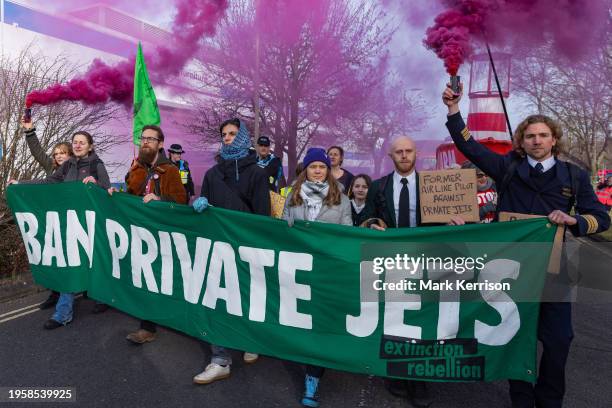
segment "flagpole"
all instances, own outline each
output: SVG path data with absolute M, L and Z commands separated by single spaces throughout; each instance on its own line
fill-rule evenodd
M 485 43 L 490 62 L 497 88 L 500 99 L 505 117 L 508 128 L 508 130 L 511 141 L 513 141 L 513 133 L 509 117 L 501 87 L 499 79 L 491 51 L 489 45 L 488 41 L 485 40 Z

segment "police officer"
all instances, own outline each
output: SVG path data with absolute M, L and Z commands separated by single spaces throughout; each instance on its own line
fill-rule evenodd
M 270 139 L 266 136 L 260 136 L 257 140 L 256 150 L 257 154 L 257 162 L 258 166 L 264 169 L 267 173 L 271 191 L 279 192 L 279 189 L 285 186 L 285 182 L 281 160 L 272 153 L 270 147 Z
M 181 178 L 182 183 L 186 191 L 187 195 L 187 202 L 195 194 L 194 185 L 192 179 L 191 172 L 187 161 L 181 159 L 181 155 L 186 152 L 184 152 L 180 144 L 172 144 L 168 150 L 170 160 L 175 166 L 179 168 L 179 171 Z
M 498 211 L 525 213 L 547 216 L 551 222 L 566 226 L 576 237 L 608 230 L 610 219 L 603 206 L 598 202 L 587 174 L 584 170 L 556 158 L 561 149 L 561 128 L 551 119 L 542 115 L 534 115 L 525 119 L 517 128 L 513 143 L 513 151 L 505 155 L 494 153 L 475 140 L 471 135 L 460 114 L 458 105 L 462 95 L 463 87 L 461 83 L 459 94 L 455 94 L 448 85 L 442 96 L 443 102 L 448 108 L 448 116 L 446 125 L 457 148 L 478 167 L 495 180 L 498 187 Z M 571 319 L 571 303 L 545 302 L 540 305 L 538 337 L 544 346 L 536 386 L 524 381 L 510 380 L 510 395 L 513 407 L 532 407 L 557 408 L 562 407 L 565 388 L 565 367 L 573 334 Z M 569 215 L 575 202 L 575 216 Z

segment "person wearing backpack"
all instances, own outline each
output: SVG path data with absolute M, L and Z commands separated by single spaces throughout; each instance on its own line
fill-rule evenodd
M 492 152 L 472 137 L 461 116 L 458 105 L 462 95 L 463 84 L 458 94 L 454 93 L 448 84 L 442 96 L 443 103 L 448 107 L 447 128 L 457 148 L 471 161 L 498 184 L 497 213 L 503 211 L 547 216 L 551 222 L 566 227 L 577 237 L 608 230 L 610 219 L 603 205 L 597 200 L 587 172 L 570 163 L 559 160 L 558 156 L 562 149 L 562 132 L 558 123 L 543 115 L 528 116 L 517 128 L 513 142 L 513 151 L 503 155 Z M 558 408 L 562 407 L 565 390 L 565 367 L 573 335 L 571 316 L 571 302 L 541 302 L 537 335 L 543 346 L 536 386 L 524 381 L 510 380 L 510 396 L 513 407 L 531 407 Z M 575 215 L 569 215 L 575 207 Z
M 207 171 L 202 182 L 201 196 L 194 201 L 192 205 L 195 211 L 199 213 L 203 211 L 210 205 L 227 209 L 267 216 L 271 216 L 270 192 L 267 172 L 257 165 L 257 157 L 251 149 L 252 143 L 248 130 L 243 122 L 236 118 L 224 121 L 220 126 L 221 146 L 216 165 Z M 210 362 L 203 371 L 193 378 L 193 382 L 197 384 L 207 384 L 229 377 L 232 360 L 230 350 L 221 346 L 211 344 L 212 357 Z M 247 363 L 254 363 L 258 358 L 258 354 L 245 352 L 242 359 Z
M 75 181 L 81 181 L 86 184 L 91 183 L 96 184 L 106 190 L 111 186 L 109 177 L 104 164 L 95 152 L 93 136 L 85 131 L 78 131 L 72 137 L 72 147 L 73 155 L 67 160 L 50 175 L 44 179 L 36 180 L 21 181 L 20 183 L 29 184 L 38 184 L 57 183 Z M 46 321 L 44 328 L 49 330 L 58 328 L 66 325 L 72 321 L 73 313 L 74 293 L 61 293 L 56 305 L 55 312 L 51 318 Z M 97 302 L 92 313 L 99 313 L 108 309 L 107 305 Z

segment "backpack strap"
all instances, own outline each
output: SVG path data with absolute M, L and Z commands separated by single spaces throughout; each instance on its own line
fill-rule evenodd
M 580 169 L 575 165 L 566 161 L 565 164 L 568 170 L 570 178 L 571 196 L 569 199 L 567 213 L 569 214 L 575 205 L 576 203 L 576 197 L 579 187 L 579 175 Z
M 98 180 L 97 167 L 99 162 L 101 162 L 100 158 L 89 162 L 89 175 L 93 177 L 96 181 Z

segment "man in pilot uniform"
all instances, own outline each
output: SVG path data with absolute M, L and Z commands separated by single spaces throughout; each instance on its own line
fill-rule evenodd
M 503 211 L 547 216 L 551 222 L 565 226 L 577 237 L 608 230 L 610 219 L 605 209 L 597 199 L 587 173 L 573 164 L 561 161 L 557 157 L 561 150 L 562 133 L 558 124 L 544 115 L 531 115 L 517 127 L 513 142 L 513 151 L 505 155 L 494 153 L 472 138 L 460 114 L 458 106 L 463 88 L 461 84 L 459 94 L 455 94 L 448 86 L 443 94 L 443 102 L 448 108 L 447 128 L 457 148 L 471 161 L 496 181 L 498 188 L 498 213 Z M 571 319 L 571 302 L 542 302 L 540 306 L 538 337 L 544 346 L 536 386 L 528 382 L 510 379 L 510 395 L 513 407 L 528 407 L 561 408 L 565 390 L 565 367 L 573 335 Z M 576 214 L 570 215 L 573 206 Z

